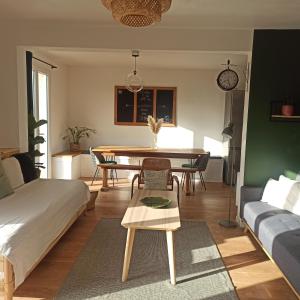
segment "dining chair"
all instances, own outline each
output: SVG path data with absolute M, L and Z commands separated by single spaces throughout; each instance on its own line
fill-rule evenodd
M 205 172 L 210 156 L 210 152 L 208 152 L 205 154 L 199 155 L 195 162 L 193 164 L 192 162 L 188 164 L 182 164 L 182 167 L 185 168 L 190 168 L 192 172 L 191 173 L 191 178 L 193 182 L 193 192 L 195 189 L 195 176 L 198 170 L 202 187 L 203 187 L 206 192 L 206 187 L 203 175 L 203 172 Z M 185 171 L 182 175 L 181 179 L 182 189 L 184 186 L 184 181 L 186 174 L 186 172 Z
M 156 188 L 152 185 L 152 188 L 148 188 L 151 189 L 160 189 L 173 190 L 174 186 L 174 180 L 177 184 L 177 196 L 178 206 L 179 204 L 179 181 L 177 176 L 171 174 L 171 163 L 169 159 L 161 158 L 145 158 L 142 162 L 141 170 L 139 174 L 135 174 L 132 180 L 131 191 L 131 197 L 132 199 L 134 188 L 134 184 L 137 179 L 138 181 L 138 189 L 140 189 L 142 185 L 146 185 L 145 179 L 147 179 L 147 176 L 151 178 L 152 175 L 149 176 L 149 171 L 158 171 L 165 171 L 165 176 L 166 176 L 165 181 L 165 187 L 161 188 L 162 187 Z M 153 172 L 154 177 L 153 175 L 154 180 L 156 180 L 155 175 L 155 173 Z M 159 176 L 163 176 L 164 174 L 160 172 Z
M 89 147 L 89 151 L 92 161 L 93 164 L 96 169 L 95 170 L 91 185 L 93 185 L 93 183 L 96 177 L 98 176 L 101 169 L 100 164 L 117 164 L 117 162 L 113 160 L 106 160 L 104 156 L 99 152 L 94 152 L 92 151 L 92 147 Z M 110 177 L 113 182 L 113 187 L 114 185 L 114 177 L 113 170 L 111 170 L 110 175 Z M 116 169 L 115 171 L 114 169 L 117 181 L 118 180 L 117 173 Z

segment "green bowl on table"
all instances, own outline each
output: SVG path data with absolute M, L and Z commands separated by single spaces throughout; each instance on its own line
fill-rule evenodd
M 168 206 L 172 202 L 170 201 L 172 200 L 161 197 L 145 197 L 140 200 L 145 206 L 155 208 L 164 208 Z

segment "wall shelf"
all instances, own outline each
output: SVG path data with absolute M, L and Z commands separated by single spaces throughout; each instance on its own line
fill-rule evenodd
M 270 120 L 272 121 L 291 122 L 300 122 L 300 108 L 299 103 L 293 103 L 294 109 L 294 114 L 291 116 L 287 116 L 282 114 L 281 111 L 282 105 L 284 105 L 284 102 L 282 101 L 273 101 L 271 102 L 270 113 Z
M 287 116 L 283 115 L 272 115 L 272 118 L 276 118 L 289 119 L 300 119 L 300 115 Z

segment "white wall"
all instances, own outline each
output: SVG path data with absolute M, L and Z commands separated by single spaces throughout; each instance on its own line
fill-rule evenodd
M 139 73 L 144 81 L 144 86 L 164 86 L 177 87 L 177 128 L 162 128 L 158 140 L 159 146 L 174 147 L 196 147 L 203 148 L 204 146 L 215 154 L 221 154 L 217 148 L 216 144 L 221 143 L 222 139 L 221 133 L 224 122 L 224 93 L 216 86 L 216 78 L 218 71 L 212 70 L 143 70 Z M 82 143 L 84 147 L 100 145 L 115 145 L 113 144 L 151 146 L 153 142 L 152 134 L 147 126 L 128 126 L 114 125 L 114 85 L 124 85 L 124 79 L 130 70 L 123 68 L 69 67 L 68 95 L 69 119 L 70 126 L 88 126 L 97 130 L 97 134 Z
M 157 28 L 153 27 L 149 28 L 132 30 L 133 29 L 117 26 L 112 28 L 99 26 L 94 24 L 75 23 L 53 22 L 48 21 L 32 22 L 27 21 L 21 22 L 9 21 L 1 22 L 0 23 L 1 48 L 0 63 L 0 140 L 0 147 L 18 147 L 22 138 L 20 136 L 19 128 L 25 125 L 18 122 L 19 114 L 17 77 L 17 46 L 92 48 L 125 49 L 132 49 L 183 50 L 222 51 L 247 51 L 251 50 L 251 30 L 201 30 L 179 29 Z

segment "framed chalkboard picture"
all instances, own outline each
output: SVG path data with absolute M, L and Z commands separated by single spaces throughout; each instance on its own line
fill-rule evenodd
M 176 87 L 144 87 L 142 91 L 135 93 L 129 92 L 125 86 L 115 86 L 115 125 L 124 125 L 147 126 L 147 119 L 148 115 L 152 115 L 155 119 L 163 118 L 164 120 L 163 126 L 176 126 L 176 97 L 177 91 Z

